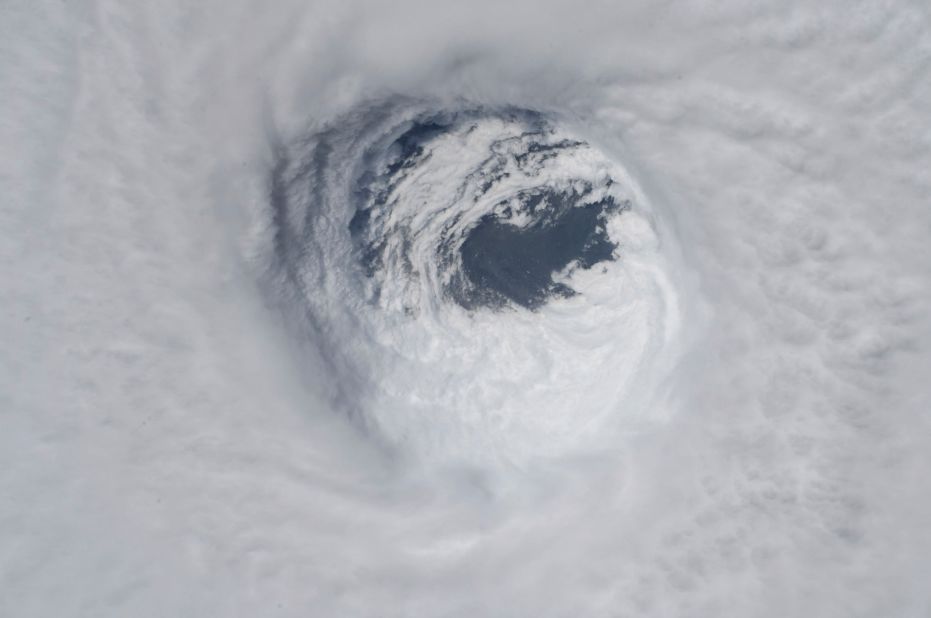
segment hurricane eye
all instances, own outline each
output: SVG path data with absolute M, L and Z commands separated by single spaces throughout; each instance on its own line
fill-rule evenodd
M 375 122 L 370 118 L 346 119 L 312 140 L 314 154 L 289 165 L 284 221 L 299 221 L 300 232 L 282 235 L 295 245 L 288 258 L 314 323 L 321 325 L 340 368 L 335 380 L 353 384 L 351 406 L 381 438 L 418 455 L 513 459 L 540 452 L 564 452 L 614 423 L 618 409 L 633 416 L 651 385 L 650 369 L 667 344 L 670 325 L 677 323 L 674 287 L 670 282 L 653 213 L 643 193 L 621 163 L 544 114 L 532 110 L 468 108 L 450 110 L 396 109 Z M 576 337 L 573 332 L 600 333 L 596 338 Z
M 460 248 L 462 271 L 459 283 L 450 286 L 448 293 L 463 307 L 498 306 L 508 303 L 535 310 L 552 297 L 571 297 L 577 292 L 564 283 L 555 282 L 552 276 L 573 264 L 587 270 L 599 263 L 615 259 L 617 244 L 607 235 L 605 218 L 621 210 L 621 204 L 609 196 L 591 203 L 578 204 L 585 196 L 574 191 L 534 190 L 518 196 L 516 209 L 507 205 L 502 214 L 486 214 L 466 234 Z M 512 221 L 522 215 L 532 217 L 531 222 L 522 226 Z

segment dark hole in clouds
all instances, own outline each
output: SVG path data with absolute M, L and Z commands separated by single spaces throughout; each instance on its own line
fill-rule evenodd
M 461 247 L 463 269 L 469 285 L 453 286 L 450 293 L 458 303 L 467 308 L 482 306 L 498 307 L 510 302 L 529 309 L 537 309 L 554 296 L 566 297 L 576 294 L 570 287 L 553 281 L 553 274 L 576 262 L 582 269 L 613 259 L 616 246 L 608 237 L 604 224 L 604 215 L 619 210 L 619 206 L 611 197 L 583 205 L 575 205 L 580 195 L 550 191 L 538 191 L 522 197 L 522 208 L 531 212 L 534 220 L 523 228 L 497 215 L 486 215 L 468 233 Z

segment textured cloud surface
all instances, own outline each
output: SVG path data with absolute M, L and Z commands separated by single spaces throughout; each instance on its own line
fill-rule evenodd
M 0 7 L 0 477 L 0 616 L 927 616 L 931 610 L 931 247 L 931 10 L 925 1 L 719 2 L 256 2 L 12 2 Z M 579 241 L 568 249 L 543 232 L 559 224 Z M 490 250 L 522 267 L 499 270 Z

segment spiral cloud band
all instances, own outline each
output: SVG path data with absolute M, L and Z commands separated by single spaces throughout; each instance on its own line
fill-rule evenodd
M 926 0 L 493 0 L 160 0 L 4 0 L 0 13 L 0 617 L 463 618 L 926 618 L 931 615 L 931 207 L 931 4 Z

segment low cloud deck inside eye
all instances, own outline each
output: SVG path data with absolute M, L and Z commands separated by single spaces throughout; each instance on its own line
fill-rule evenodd
M 619 205 L 610 197 L 591 203 L 576 206 L 577 194 L 545 191 L 526 196 L 523 207 L 532 213 L 534 220 L 528 226 L 520 227 L 496 215 L 486 215 L 469 232 L 461 247 L 462 265 L 469 285 L 450 290 L 454 299 L 466 308 L 481 306 L 499 307 L 510 302 L 529 309 L 537 309 L 553 296 L 567 297 L 576 293 L 568 286 L 553 281 L 553 274 L 576 261 L 581 268 L 589 268 L 597 263 L 613 259 L 616 246 L 608 237 L 604 224 L 605 214 L 619 210 Z
M 509 305 L 535 310 L 554 297 L 569 297 L 577 293 L 566 284 L 555 282 L 552 276 L 570 266 L 586 269 L 598 263 L 614 259 L 615 246 L 605 230 L 605 217 L 628 207 L 608 195 L 597 197 L 591 179 L 577 178 L 568 186 L 553 187 L 537 181 L 543 170 L 561 155 L 569 156 L 586 143 L 576 140 L 555 138 L 536 113 L 511 111 L 499 116 L 517 124 L 489 144 L 488 158 L 478 168 L 462 170 L 461 178 L 450 179 L 465 194 L 480 200 L 498 183 L 514 174 L 536 184 L 497 204 L 488 203 L 486 213 L 465 229 L 456 226 L 460 215 L 453 215 L 436 240 L 435 253 L 438 270 L 449 272 L 442 292 L 446 299 L 470 310 L 484 308 L 499 309 Z M 401 269 L 395 276 L 410 276 L 415 270 L 407 254 L 417 232 L 409 227 L 409 217 L 403 225 L 383 230 L 381 215 L 398 205 L 392 191 L 419 166 L 428 164 L 433 141 L 446 134 L 466 135 L 475 128 L 472 114 L 456 120 L 437 115 L 409 123 L 387 146 L 370 154 L 370 168 L 359 174 L 353 191 L 358 204 L 348 228 L 358 247 L 358 258 L 366 276 L 373 278 L 392 260 Z M 376 297 L 382 288 L 381 281 L 374 289 Z M 437 199 L 449 199 L 450 195 L 443 193 Z M 383 156 L 383 167 L 375 164 Z M 467 189 L 473 178 L 477 185 Z

